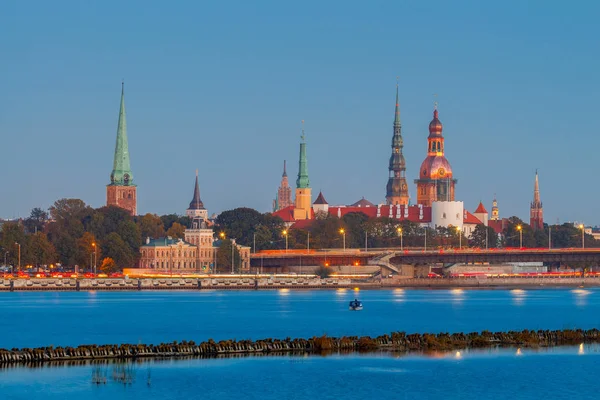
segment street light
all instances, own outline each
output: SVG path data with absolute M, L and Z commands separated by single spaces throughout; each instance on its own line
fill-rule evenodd
M 288 232 L 287 230 L 283 230 L 282 234 L 283 234 L 285 238 L 286 247 L 285 249 L 287 253 L 288 250 Z
M 97 274 L 97 246 L 95 242 L 92 243 L 92 244 L 94 251 L 94 274 Z
M 400 237 L 400 246 L 402 252 L 403 250 L 403 231 L 401 227 L 399 227 L 398 226 L 397 231 Z
M 462 234 L 460 226 L 457 226 L 456 229 L 457 233 L 459 236 L 459 250 L 463 249 L 462 248 Z
M 582 249 L 586 248 L 585 247 L 585 243 L 584 241 L 585 235 L 585 226 L 582 224 L 580 224 L 579 227 L 582 231 Z
M 9 252 L 7 250 L 4 255 L 4 267 L 8 266 L 7 265 L 7 256 Z
M 522 227 L 523 226 L 519 225 L 515 228 L 519 231 L 520 235 L 520 248 L 523 248 L 522 233 Z
M 344 228 L 341 228 L 339 231 L 341 235 L 342 233 L 343 239 L 343 250 L 345 251 L 346 246 L 345 243 L 345 232 Z
M 21 254 L 21 246 L 18 242 L 14 242 L 16 243 L 14 244 L 18 246 L 18 264 L 17 271 L 20 271 Z

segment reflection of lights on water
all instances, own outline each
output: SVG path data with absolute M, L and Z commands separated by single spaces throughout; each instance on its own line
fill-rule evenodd
M 518 305 L 520 305 L 524 302 L 527 295 L 526 291 L 522 289 L 514 289 L 510 291 L 513 298 L 513 302 Z
M 393 296 L 395 297 L 394 301 L 397 302 L 404 302 L 405 293 L 404 289 L 395 288 L 393 292 Z
M 397 288 L 393 290 L 394 294 L 400 295 L 404 295 L 405 291 L 406 290 L 399 288 Z
M 356 287 L 352 290 L 354 290 L 356 292 L 360 291 L 360 288 Z
M 455 288 L 457 289 L 453 289 L 452 288 L 451 293 L 456 296 L 460 296 L 464 294 L 464 290 L 462 289 L 461 289 Z
M 521 356 L 522 354 L 521 348 L 517 348 L 516 354 L 517 356 Z
M 455 358 L 460 359 L 462 356 L 460 351 L 456 351 L 455 356 Z
M 584 349 L 584 343 L 582 343 L 579 345 L 578 354 L 581 355 L 585 354 Z
M 344 295 L 346 293 L 346 289 L 344 288 L 340 288 L 336 290 L 336 294 L 339 295 Z
M 284 288 L 283 289 L 279 289 L 279 294 L 285 296 L 289 295 L 290 291 L 290 289 Z
M 575 289 L 571 291 L 578 296 L 586 296 L 592 293 L 588 290 L 582 289 Z

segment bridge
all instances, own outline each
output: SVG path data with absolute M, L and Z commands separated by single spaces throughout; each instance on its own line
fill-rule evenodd
M 323 265 L 323 266 L 362 265 L 378 265 L 397 272 L 400 264 L 422 265 L 430 264 L 483 263 L 499 264 L 504 263 L 539 262 L 559 264 L 586 263 L 600 263 L 600 248 L 578 248 L 556 249 L 525 248 L 497 249 L 438 249 L 434 250 L 387 248 L 383 249 L 362 250 L 358 249 L 305 250 L 271 251 L 253 253 L 250 257 L 250 266 L 256 268 L 271 268 Z

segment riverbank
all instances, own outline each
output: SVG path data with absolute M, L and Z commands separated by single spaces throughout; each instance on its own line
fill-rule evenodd
M 0 349 L 0 364 L 41 363 L 63 361 L 153 358 L 173 358 L 190 356 L 211 357 L 240 354 L 299 353 L 357 352 L 388 351 L 404 352 L 411 351 L 442 351 L 507 346 L 530 347 L 546 347 L 570 345 L 579 345 L 583 343 L 600 343 L 600 331 L 596 329 L 586 330 L 525 331 L 491 332 L 486 331 L 469 333 L 409 334 L 397 332 L 376 337 L 342 337 L 338 338 L 324 336 L 305 339 L 267 339 L 254 341 L 246 340 L 225 340 L 217 342 L 211 339 L 198 344 L 192 341 L 165 343 L 159 344 L 83 345 L 76 347 L 51 347 L 14 349 L 10 350 Z
M 437 288 L 441 289 L 464 288 L 509 288 L 564 287 L 600 287 L 600 277 L 542 277 L 448 278 L 421 278 L 357 280 L 332 278 L 321 279 L 313 276 L 307 277 L 281 278 L 276 276 L 256 278 L 252 276 L 241 278 L 224 277 L 196 278 L 177 277 L 161 278 L 115 278 L 93 279 L 58 278 L 10 279 L 0 279 L 0 291 L 131 291 L 154 290 L 262 290 L 285 289 L 325 289 L 348 288 L 370 289 L 391 288 Z

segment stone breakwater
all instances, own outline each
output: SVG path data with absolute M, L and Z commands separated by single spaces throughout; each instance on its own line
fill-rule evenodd
M 211 339 L 198 344 L 192 341 L 175 342 L 159 344 L 83 345 L 76 347 L 52 347 L 13 349 L 0 349 L 0 364 L 17 364 L 65 361 L 151 358 L 198 357 L 217 357 L 227 355 L 260 354 L 310 353 L 387 351 L 405 352 L 410 351 L 439 351 L 506 346 L 537 347 L 545 347 L 600 342 L 600 331 L 596 329 L 587 330 L 525 331 L 456 333 L 422 334 L 407 334 L 403 332 L 396 332 L 376 337 L 315 337 L 308 339 L 267 339 L 254 341 L 246 340 L 225 340 L 217 342 Z
M 323 279 L 311 277 L 307 278 L 300 277 L 296 278 L 255 278 L 251 276 L 247 278 L 188 278 L 184 277 L 154 278 L 114 278 L 92 279 L 58 278 L 10 279 L 0 279 L 0 291 L 87 291 L 92 290 L 113 291 L 126 290 L 130 291 L 143 290 L 188 290 L 221 289 L 279 289 L 283 288 L 300 289 L 311 289 L 345 287 L 350 287 L 351 283 L 350 279 Z

